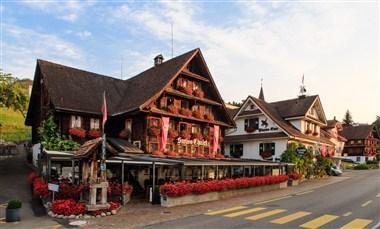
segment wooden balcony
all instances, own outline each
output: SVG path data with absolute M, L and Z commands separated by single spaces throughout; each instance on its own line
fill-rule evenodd
M 168 94 L 177 96 L 192 100 L 196 100 L 203 103 L 211 105 L 220 106 L 222 106 L 222 104 L 218 102 L 208 99 L 204 98 L 200 98 L 196 96 L 192 95 L 189 95 L 180 91 L 176 90 L 172 88 L 168 88 L 164 91 Z

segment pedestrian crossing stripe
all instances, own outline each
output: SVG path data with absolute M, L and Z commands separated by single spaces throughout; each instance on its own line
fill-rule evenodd
M 0 208 L 6 208 L 7 207 L 7 203 L 3 203 L 5 204 L 0 204 Z
M 356 219 L 352 221 L 340 228 L 341 229 L 360 229 L 364 228 L 369 224 L 373 221 L 372 220 L 364 219 L 358 219 L 360 218 Z
M 380 193 L 379 192 L 376 196 L 376 197 L 380 197 Z
M 267 217 L 281 213 L 287 211 L 284 209 L 277 209 L 270 211 L 259 214 L 253 216 L 247 217 L 245 219 L 253 221 L 261 219 Z
M 314 229 L 324 225 L 338 218 L 338 216 L 325 214 L 325 215 L 319 217 L 305 223 L 299 226 L 303 228 Z
M 312 214 L 309 212 L 304 211 L 301 211 L 294 213 L 277 219 L 270 221 L 271 223 L 278 224 L 284 224 L 298 219 L 306 216 Z
M 5 218 L 0 218 L 0 224 L 2 224 L 6 223 L 5 220 Z
M 251 213 L 266 209 L 266 208 L 257 207 L 257 208 L 246 209 L 246 210 L 236 212 L 224 215 L 224 217 L 235 217 Z
M 366 202 L 361 205 L 361 207 L 364 207 L 370 204 L 371 202 L 372 204 L 372 200 L 370 200 Z
M 225 213 L 229 212 L 243 209 L 248 208 L 245 206 L 236 206 L 238 207 L 234 207 L 220 210 L 212 211 L 205 213 L 207 215 L 216 215 Z

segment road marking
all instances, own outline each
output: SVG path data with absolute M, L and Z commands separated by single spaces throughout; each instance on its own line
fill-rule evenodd
M 284 224 L 298 219 L 311 214 L 312 213 L 304 211 L 300 211 L 277 219 L 270 221 L 271 223 L 280 224 Z
M 364 228 L 369 224 L 373 221 L 372 220 L 362 219 L 358 219 L 360 218 L 356 219 L 352 221 L 340 228 L 341 229 L 360 229 Z
M 234 207 L 220 210 L 212 211 L 205 213 L 207 215 L 214 215 L 221 214 L 232 211 L 239 210 L 247 208 L 246 206 L 236 206 L 238 207 Z
M 0 208 L 6 208 L 7 207 L 7 203 L 3 203 L 5 204 L 0 204 Z
M 380 193 L 379 192 L 376 196 L 376 197 L 380 197 Z
M 294 194 L 298 196 L 299 195 L 307 194 L 315 191 L 313 190 L 309 190 L 311 191 L 307 191 Z
M 55 225 L 48 226 L 33 228 L 36 229 L 57 229 L 61 227 L 63 225 L 57 224 Z
M 0 218 L 0 224 L 2 224 L 6 223 L 5 218 Z
M 372 200 L 370 200 L 366 202 L 361 205 L 361 207 L 365 207 L 371 203 L 372 203 Z
M 333 215 L 329 215 L 327 214 L 325 215 L 324 215 L 300 225 L 300 227 L 305 228 L 314 229 L 326 224 L 338 218 L 338 216 Z
M 265 208 L 257 207 L 259 208 L 254 208 L 248 209 L 241 211 L 237 212 L 224 215 L 224 217 L 230 217 L 230 218 L 239 216 L 255 212 L 262 210 L 266 209 Z
M 285 198 L 290 198 L 293 196 L 286 196 L 282 197 L 269 200 L 256 203 L 254 204 L 257 205 L 258 205 L 266 203 L 273 202 L 278 200 L 287 199 Z
M 353 213 L 351 212 L 347 212 L 344 214 L 342 215 L 346 217 L 351 215 Z
M 274 210 L 266 212 L 252 216 L 244 218 L 247 220 L 249 220 L 253 221 L 261 219 L 267 217 L 281 213 L 287 211 L 284 209 L 278 209 Z

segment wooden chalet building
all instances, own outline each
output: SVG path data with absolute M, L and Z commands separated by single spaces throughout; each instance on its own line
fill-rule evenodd
M 343 152 L 343 156 L 352 159 L 352 160 L 360 163 L 364 163 L 369 160 L 371 161 L 375 159 L 377 151 L 377 147 L 379 143 L 379 135 L 376 129 L 375 125 L 359 124 L 361 125 L 344 125 L 340 133 L 343 136 L 348 140 L 345 144 Z
M 210 73 L 200 50 L 196 49 L 164 62 L 161 54 L 155 58 L 153 67 L 127 80 L 122 80 L 97 74 L 41 60 L 37 60 L 34 82 L 29 108 L 25 123 L 32 127 L 32 143 L 39 143 L 37 129 L 49 113 L 53 114 L 62 135 L 70 135 L 76 140 L 81 143 L 89 139 L 100 136 L 102 95 L 105 91 L 108 108 L 108 119 L 105 129 L 107 136 L 116 138 L 121 137 L 132 143 L 145 153 L 158 155 L 162 153 L 177 156 L 181 155 L 199 157 L 223 157 L 224 142 L 223 137 L 226 128 L 234 126 L 233 122 L 227 113 L 223 101 Z M 160 151 L 160 145 L 162 129 L 162 117 L 169 118 L 167 143 L 164 149 Z M 214 143 L 218 144 L 215 155 L 212 155 Z M 216 133 L 215 129 L 219 129 L 217 142 L 213 137 Z
M 329 140 L 334 143 L 335 147 L 334 156 L 337 157 L 341 158 L 343 155 L 343 151 L 345 143 L 348 140 L 339 133 L 343 130 L 343 126 L 341 122 L 340 122 L 334 117 L 335 118 L 331 120 L 327 120 L 327 125 L 323 128 L 321 130 L 321 135 Z
M 239 108 L 229 111 L 236 123 L 236 128 L 233 128 L 228 131 L 225 138 L 226 144 L 226 154 L 236 158 L 259 159 L 263 160 L 276 161 L 280 160 L 281 155 L 287 148 L 289 143 L 294 142 L 301 143 L 307 148 L 311 147 L 316 152 L 325 155 L 334 151 L 334 144 L 327 138 L 321 135 L 321 128 L 325 127 L 327 123 L 320 99 L 318 95 L 308 96 L 299 96 L 298 98 L 274 102 L 266 102 L 264 96 L 263 90 L 261 87 L 259 99 L 249 95 Z

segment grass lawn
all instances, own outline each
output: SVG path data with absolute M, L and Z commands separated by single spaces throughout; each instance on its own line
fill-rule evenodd
M 31 128 L 24 125 L 24 117 L 18 112 L 13 111 L 12 109 L 0 108 L 0 125 L 1 123 L 0 132 L 0 139 L 7 141 L 18 141 L 27 140 L 31 139 Z

